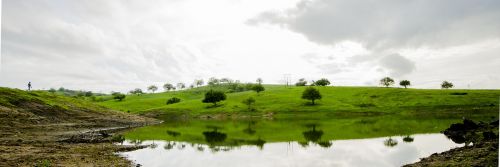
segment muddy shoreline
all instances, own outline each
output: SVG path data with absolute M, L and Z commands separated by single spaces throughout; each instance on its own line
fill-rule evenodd
M 456 148 L 440 153 L 435 153 L 428 157 L 422 159 L 418 162 L 411 164 L 405 165 L 405 167 L 441 166 L 482 166 L 495 167 L 499 165 L 498 157 L 499 155 L 499 137 L 498 130 L 499 124 L 498 120 L 488 123 L 481 122 L 477 123 L 466 119 L 461 123 L 453 124 L 443 132 L 446 136 L 455 142 L 460 143 L 464 143 L 465 147 Z

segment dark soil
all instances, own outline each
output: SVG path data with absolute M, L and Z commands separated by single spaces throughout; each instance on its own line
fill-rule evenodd
M 499 124 L 498 120 L 490 123 L 476 123 L 470 120 L 465 119 L 463 123 L 453 124 L 447 129 L 443 133 L 452 140 L 457 143 L 464 143 L 466 146 L 460 148 L 456 148 L 439 154 L 435 153 L 428 157 L 416 163 L 407 165 L 404 166 L 410 167 L 431 166 L 466 166 L 489 167 L 495 167 L 499 165 L 498 156 L 498 145 L 499 147 L 498 128 Z

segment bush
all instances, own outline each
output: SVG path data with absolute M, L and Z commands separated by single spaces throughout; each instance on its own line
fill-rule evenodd
M 126 96 L 123 94 L 118 92 L 114 92 L 113 94 L 112 92 L 113 99 L 115 99 L 119 101 L 122 101 Z
M 178 103 L 182 100 L 180 99 L 175 97 L 171 97 L 173 98 L 168 99 L 166 103 L 167 105 L 171 104 Z
M 252 89 L 253 90 L 258 93 L 257 94 L 261 93 L 260 92 L 265 90 L 265 89 L 261 84 L 257 84 L 253 86 Z

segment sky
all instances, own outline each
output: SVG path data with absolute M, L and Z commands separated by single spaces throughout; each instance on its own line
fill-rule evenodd
M 244 82 L 253 82 L 260 77 L 268 84 L 284 84 L 284 74 L 289 74 L 293 83 L 301 78 L 312 80 L 327 78 L 336 86 L 377 86 L 381 78 L 387 76 L 394 78 L 397 82 L 404 79 L 411 81 L 414 88 L 440 88 L 440 83 L 445 80 L 451 81 L 456 88 L 487 89 L 500 89 L 500 0 L 443 0 L 439 1 L 427 0 L 404 1 L 398 0 L 225 0 L 115 0 L 111 1 L 93 0 L 78 1 L 56 0 L 1 0 L 1 35 L 0 86 L 26 89 L 26 84 L 31 81 L 34 89 L 64 88 L 102 92 L 119 91 L 124 92 L 136 88 L 146 89 L 149 85 L 161 86 L 165 83 L 193 83 L 194 79 L 220 78 L 225 77 Z

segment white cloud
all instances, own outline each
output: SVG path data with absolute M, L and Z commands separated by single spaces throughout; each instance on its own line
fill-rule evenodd
M 167 1 L 155 0 L 146 2 L 139 0 L 119 1 L 101 1 L 27 0 L 23 1 L 2 1 L 2 57 L 0 69 L 0 86 L 24 88 L 27 81 L 32 81 L 35 88 L 63 87 L 99 91 L 126 91 L 136 87 L 144 88 L 151 84 L 161 85 L 166 82 L 185 82 L 189 84 L 194 78 L 227 77 L 244 81 L 252 81 L 261 76 L 266 83 L 279 83 L 284 74 L 292 74 L 292 80 L 305 77 L 309 80 L 324 77 L 331 79 L 336 85 L 358 85 L 375 84 L 380 77 L 390 74 L 415 80 L 416 86 L 432 87 L 439 78 L 433 78 L 431 70 L 438 67 L 443 68 L 441 76 L 455 76 L 449 79 L 465 83 L 468 77 L 485 80 L 475 88 L 497 88 L 500 83 L 500 79 L 486 70 L 498 70 L 498 59 L 493 56 L 499 45 L 499 11 L 497 2 L 486 0 L 472 4 L 468 1 L 441 2 L 421 1 L 412 2 L 396 1 L 373 2 L 369 1 L 337 1 L 315 0 L 311 1 L 221 0 L 206 1 L 184 0 Z M 467 68 L 452 68 L 447 61 L 453 62 Z M 472 55 L 484 58 L 471 61 Z M 454 75 L 462 72 L 468 75 L 463 77 Z M 487 64 L 487 69 L 479 68 L 480 64 Z

